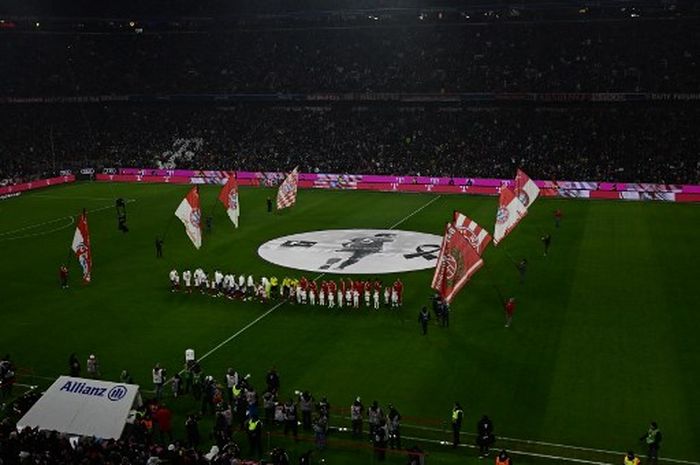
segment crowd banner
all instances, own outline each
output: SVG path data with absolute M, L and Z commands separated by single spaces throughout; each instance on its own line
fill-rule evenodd
M 305 189 L 367 190 L 373 191 L 481 195 L 494 196 L 499 195 L 501 186 L 513 187 L 513 179 L 483 178 L 376 175 L 317 173 L 300 173 L 298 187 Z M 579 181 L 534 180 L 535 184 L 539 187 L 541 196 L 548 197 L 591 199 L 646 200 L 689 202 L 700 201 L 700 185 Z M 254 172 L 242 171 L 234 172 L 215 170 L 194 170 L 145 168 L 118 168 L 96 175 L 97 181 L 188 184 L 205 184 L 224 185 L 228 176 L 236 176 L 239 186 L 277 187 L 285 177 L 283 172 Z
M 66 175 L 62 176 L 44 179 L 19 184 L 4 186 L 0 186 L 0 196 L 24 192 L 32 190 L 39 189 L 51 186 L 74 182 L 76 177 L 73 175 Z

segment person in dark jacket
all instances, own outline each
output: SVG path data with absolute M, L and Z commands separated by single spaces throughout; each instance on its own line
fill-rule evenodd
M 477 423 L 477 431 L 476 442 L 479 447 L 479 454 L 481 458 L 489 456 L 489 448 L 493 445 L 494 441 L 493 426 L 492 422 L 487 415 L 483 415 L 481 419 Z
M 430 315 L 428 311 L 427 307 L 423 306 L 423 307 L 419 313 L 418 317 L 418 321 L 420 322 L 422 330 L 422 335 L 427 335 L 428 326 L 428 322 L 430 319 Z

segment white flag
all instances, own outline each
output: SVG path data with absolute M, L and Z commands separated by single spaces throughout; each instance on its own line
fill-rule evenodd
M 226 209 L 228 215 L 236 228 L 238 227 L 238 221 L 240 213 L 240 209 L 237 183 L 235 178 L 232 174 L 228 179 L 226 183 L 220 192 L 219 199 L 223 204 Z
M 278 191 L 277 200 L 277 209 L 281 209 L 293 206 L 296 200 L 298 177 L 297 167 L 291 172 L 280 186 Z
M 494 229 L 493 242 L 495 246 L 511 232 L 519 222 L 523 218 L 527 215 L 527 209 L 517 197 L 513 191 L 506 186 L 502 186 L 499 201 L 499 206 L 496 217 L 496 223 Z
M 199 194 L 197 187 L 193 187 L 182 201 L 175 212 L 175 214 L 183 223 L 186 232 L 193 244 L 198 250 L 201 246 L 202 241 L 201 222 L 201 214 Z
M 523 205 L 528 208 L 532 205 L 539 195 L 540 190 L 533 180 L 526 174 L 518 168 L 515 180 L 514 188 L 514 192 Z

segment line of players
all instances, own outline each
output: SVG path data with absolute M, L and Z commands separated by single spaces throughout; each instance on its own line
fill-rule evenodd
M 261 277 L 258 282 L 252 276 L 225 274 L 218 270 L 214 271 L 211 277 L 200 267 L 193 271 L 184 270 L 181 275 L 174 269 L 169 272 L 172 293 L 182 290 L 191 294 L 193 288 L 205 294 L 248 300 L 255 299 L 265 302 L 276 297 L 300 304 L 332 308 L 348 307 L 358 309 L 362 305 L 379 310 L 382 304 L 386 307 L 397 308 L 401 306 L 403 298 L 403 284 L 399 278 L 389 286 L 384 287 L 379 279 L 365 281 L 340 278 L 339 284 L 332 280 L 318 283 L 305 277 L 298 279 L 286 277 L 282 279 L 281 286 L 277 277 Z

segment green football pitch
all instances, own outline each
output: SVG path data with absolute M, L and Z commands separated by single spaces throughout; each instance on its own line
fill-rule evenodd
M 344 228 L 395 228 L 441 235 L 455 208 L 492 230 L 496 198 L 317 190 L 300 190 L 296 206 L 280 213 L 266 213 L 265 199 L 276 192 L 266 189 L 241 189 L 240 229 L 234 229 L 216 198 L 217 186 L 201 186 L 203 214 L 213 216 L 213 229 L 197 252 L 172 214 L 190 186 L 80 183 L 31 192 L 0 202 L 1 303 L 0 351 L 10 354 L 22 373 L 18 383 L 46 386 L 58 375 L 66 373 L 69 353 L 76 352 L 84 365 L 88 353 L 97 354 L 104 379 L 115 379 L 127 368 L 144 389 L 151 389 L 150 368 L 158 361 L 172 374 L 182 368 L 185 349 L 194 347 L 206 373 L 221 380 L 228 366 L 252 375 L 252 383 L 262 389 L 266 371 L 274 365 L 280 374 L 282 398 L 307 388 L 317 399 L 326 395 L 333 407 L 348 407 L 357 395 L 366 403 L 394 404 L 403 416 L 404 446 L 416 444 L 429 452 L 428 463 L 477 462 L 474 449 L 452 449 L 438 443 L 449 439 L 449 416 L 455 399 L 465 407 L 464 431 L 471 434 L 480 415 L 488 414 L 494 422 L 500 446 L 530 454 L 513 456 L 520 463 L 580 460 L 584 463 L 620 463 L 624 449 L 645 453 L 638 440 L 652 419 L 658 422 L 664 434 L 661 457 L 669 463 L 696 463 L 700 454 L 700 342 L 697 317 L 700 208 L 696 205 L 539 199 L 524 220 L 498 248 L 489 247 L 484 256 L 486 264 L 453 302 L 450 328 L 440 328 L 432 320 L 428 336 L 421 336 L 416 314 L 429 301 L 431 270 L 401 274 L 406 290 L 401 311 L 330 311 L 288 304 L 242 302 L 169 292 L 168 270 L 200 267 L 255 275 L 300 276 L 302 272 L 277 267 L 258 258 L 257 246 L 272 238 L 303 231 Z M 71 287 L 63 291 L 58 284 L 58 266 L 67 260 L 76 215 L 87 208 L 93 251 L 93 283 L 81 286 L 77 262 L 71 257 Z M 370 463 L 373 459 L 366 443 L 341 432 L 329 438 L 332 446 L 320 456 L 330 463 Z M 519 301 L 512 327 L 505 329 L 498 291 Z M 182 398 L 169 401 L 181 434 L 185 414 L 197 408 L 193 400 Z M 127 199 L 129 233 L 118 232 L 114 198 Z M 313 447 L 310 443 L 294 444 L 274 434 L 268 439 L 298 452 Z M 528 259 L 526 282 L 521 284 L 512 259 Z M 155 258 L 154 237 L 166 233 L 163 259 Z M 553 235 L 550 253 L 544 258 L 540 236 L 545 230 Z M 560 207 L 565 215 L 561 227 L 555 229 L 552 212 Z M 405 463 L 405 456 L 389 454 L 388 463 Z M 339 413 L 330 424 L 350 426 Z M 206 437 L 210 423 L 200 423 Z M 463 442 L 473 444 L 473 437 L 465 434 Z M 397 275 L 385 275 L 384 282 L 393 281 Z M 235 434 L 246 451 L 245 438 Z

